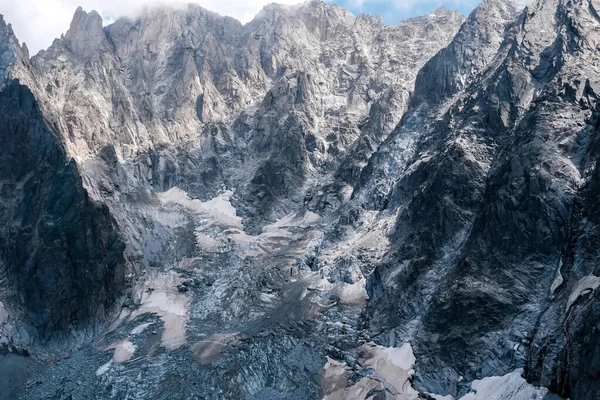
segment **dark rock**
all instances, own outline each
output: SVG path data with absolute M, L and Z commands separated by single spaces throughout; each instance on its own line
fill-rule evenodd
M 115 224 L 107 208 L 92 201 L 84 189 L 76 164 L 68 159 L 59 137 L 49 127 L 31 91 L 16 81 L 11 81 L 0 93 L 0 140 L 3 144 L 0 160 L 0 175 L 3 180 L 16 185 L 18 189 L 1 197 L 0 216 L 4 223 L 0 231 L 0 237 L 3 244 L 0 254 L 0 264 L 6 268 L 10 287 L 16 293 L 29 323 L 35 327 L 40 337 L 48 338 L 59 331 L 74 325 L 82 326 L 96 319 L 105 317 L 124 285 L 123 243 L 117 233 Z

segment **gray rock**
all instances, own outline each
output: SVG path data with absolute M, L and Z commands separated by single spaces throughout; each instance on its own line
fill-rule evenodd
M 0 262 L 0 300 L 6 311 L 0 326 L 0 345 L 11 337 L 11 352 L 20 343 L 46 366 L 23 398 L 316 398 L 368 389 L 376 397 L 413 386 L 422 398 L 451 394 L 458 399 L 480 385 L 510 382 L 497 396 L 535 395 L 587 400 L 598 397 L 598 311 L 597 168 L 599 4 L 594 0 L 540 0 L 526 7 L 520 0 L 486 0 L 467 18 L 444 9 L 388 27 L 377 17 L 353 14 L 316 0 L 292 7 L 268 5 L 246 26 L 193 5 L 178 9 L 149 8 L 133 19 L 122 18 L 104 28 L 99 14 L 78 9 L 68 33 L 30 60 L 5 24 L 0 25 L 0 70 L 3 81 L 0 96 L 5 147 L 0 151 L 2 220 L 11 222 L 0 234 L 6 243 Z M 409 361 L 385 359 L 411 343 L 417 373 L 400 387 L 384 371 Z M 111 315 L 111 306 L 127 284 L 127 306 Z M 55 349 L 80 344 L 63 360 Z M 379 364 L 370 364 L 364 349 L 373 349 Z M 51 340 L 41 344 L 40 332 L 56 332 Z M 110 328 L 93 324 L 109 313 Z M 69 329 L 79 340 L 59 335 Z M 101 333 L 89 340 L 94 327 Z

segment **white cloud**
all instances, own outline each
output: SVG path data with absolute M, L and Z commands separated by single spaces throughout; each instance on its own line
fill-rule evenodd
M 223 15 L 231 16 L 243 22 L 248 22 L 257 14 L 264 5 L 274 2 L 273 0 L 0 0 L 0 14 L 4 15 L 5 22 L 12 24 L 15 33 L 21 42 L 26 42 L 32 54 L 49 46 L 55 38 L 66 32 L 77 7 L 82 6 L 85 11 L 97 10 L 105 20 L 116 17 L 133 15 L 147 5 L 155 5 L 159 4 L 178 5 L 194 2 L 208 9 Z M 303 0 L 276 0 L 277 3 L 288 4 L 297 4 Z

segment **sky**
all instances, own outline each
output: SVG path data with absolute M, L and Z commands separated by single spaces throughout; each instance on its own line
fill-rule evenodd
M 5 21 L 11 23 L 19 41 L 27 43 L 31 55 L 51 45 L 52 41 L 67 30 L 77 6 L 82 6 L 86 11 L 97 10 L 106 22 L 121 16 L 133 17 L 144 6 L 159 4 L 179 5 L 192 2 L 223 15 L 228 15 L 244 22 L 250 21 L 264 5 L 274 2 L 285 4 L 297 4 L 303 0 L 0 0 L 0 14 L 4 15 Z M 392 24 L 409 17 L 427 14 L 436 8 L 443 5 L 451 9 L 457 9 L 467 15 L 481 0 L 325 0 L 340 5 L 356 14 L 367 13 L 382 15 L 385 23 Z

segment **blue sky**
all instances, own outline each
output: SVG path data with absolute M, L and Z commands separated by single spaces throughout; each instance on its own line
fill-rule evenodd
M 446 6 L 448 9 L 461 11 L 466 16 L 476 7 L 480 0 L 329 0 L 329 2 L 340 5 L 356 14 L 364 13 L 377 14 L 382 15 L 384 22 L 390 24 L 394 24 L 404 19 L 427 14 L 441 6 Z

